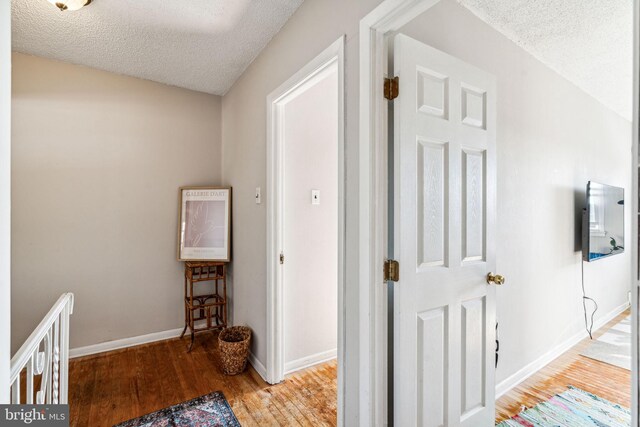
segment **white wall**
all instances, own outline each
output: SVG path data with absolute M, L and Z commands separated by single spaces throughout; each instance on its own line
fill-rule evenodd
M 178 200 L 178 186 L 219 184 L 221 175 L 221 103 L 218 97 L 73 65 L 14 53 L 13 110 L 13 174 L 12 347 L 15 352 L 59 296 L 68 290 L 76 294 L 75 307 L 71 322 L 71 348 L 183 327 L 183 263 L 176 261 Z
M 580 255 L 575 249 L 586 181 L 592 179 L 630 188 L 630 174 L 627 157 L 630 152 L 630 125 L 524 52 L 464 9 L 448 1 L 411 26 L 410 36 L 424 35 L 425 41 L 494 73 L 500 78 L 499 92 L 510 100 L 499 105 L 498 165 L 499 169 L 499 272 L 506 275 L 508 283 L 498 294 L 502 356 L 498 374 L 499 381 L 581 329 L 581 301 L 579 291 Z M 254 205 L 254 187 L 266 188 L 266 114 L 264 103 L 266 96 L 341 35 L 346 33 L 345 62 L 347 219 L 346 224 L 346 302 L 358 301 L 358 84 L 359 80 L 358 21 L 382 1 L 306 0 L 293 16 L 223 98 L 223 182 L 234 186 L 234 261 L 232 269 L 234 296 L 235 323 L 249 325 L 254 331 L 253 353 L 264 364 L 266 353 L 266 283 L 266 204 Z M 359 406 L 359 308 L 349 304 L 346 319 L 346 425 L 356 425 L 360 417 L 366 419 Z M 590 286 L 612 273 L 615 278 L 606 283 L 624 281 L 630 255 L 626 253 L 586 267 L 588 287 L 602 306 L 599 316 L 623 300 L 624 286 Z M 547 274 L 556 275 L 553 281 L 546 280 Z M 560 314 L 556 321 L 548 313 Z
M 337 347 L 338 242 L 338 73 L 336 63 L 322 78 L 311 86 L 302 88 L 284 106 L 283 120 L 284 142 L 284 176 L 285 180 L 284 203 L 284 320 L 285 372 L 300 368 L 335 355 Z M 320 190 L 320 204 L 314 206 L 311 202 L 311 190 Z
M 0 404 L 9 403 L 9 377 L 11 332 L 10 328 L 11 298 L 11 160 L 11 28 L 11 6 L 9 1 L 0 2 Z
M 234 324 L 248 324 L 254 331 L 252 351 L 263 364 L 266 356 L 266 203 L 257 206 L 254 201 L 255 187 L 266 188 L 266 117 L 265 100 L 270 93 L 342 35 L 346 35 L 345 54 L 345 74 L 346 132 L 345 145 L 346 183 L 346 301 L 349 305 L 346 315 L 346 333 L 345 366 L 348 370 L 345 380 L 345 426 L 357 425 L 359 421 L 359 382 L 358 344 L 360 337 L 358 332 L 359 312 L 358 305 L 358 112 L 359 52 L 358 39 L 359 21 L 382 0 L 306 0 L 224 97 L 222 102 L 223 182 L 234 187 L 233 247 L 232 284 L 234 295 Z
M 631 193 L 631 124 L 543 65 L 453 0 L 444 0 L 400 31 L 498 76 L 497 111 L 498 219 L 497 272 L 506 276 L 506 284 L 497 290 L 500 351 L 497 382 L 501 381 L 582 330 L 584 323 L 580 282 L 581 256 L 578 245 L 586 182 L 591 180 L 625 188 L 628 198 Z M 623 254 L 585 265 L 586 290 L 600 305 L 596 319 L 625 303 L 630 285 L 630 251 Z M 631 203 L 625 205 L 626 242 L 630 242 Z

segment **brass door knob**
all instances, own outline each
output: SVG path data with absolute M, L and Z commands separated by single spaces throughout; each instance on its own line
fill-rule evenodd
M 488 284 L 502 285 L 505 283 L 505 279 L 503 276 L 496 274 L 495 275 L 491 272 L 487 274 L 487 276 L 486 280 Z

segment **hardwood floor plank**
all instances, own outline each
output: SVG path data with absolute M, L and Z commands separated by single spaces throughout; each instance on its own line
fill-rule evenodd
M 295 426 L 302 426 L 304 422 L 304 417 L 301 413 L 299 409 L 289 400 L 284 398 L 282 393 L 280 393 L 269 388 L 265 391 L 272 393 L 272 398 L 280 408 L 282 408 L 286 414 L 286 425 Z
M 88 379 L 86 380 L 77 391 L 78 395 L 78 405 L 70 405 L 70 427 L 88 425 L 88 420 L 90 419 L 91 401 L 96 383 L 96 375 L 95 364 L 91 361 L 87 361 L 87 363 L 80 365 L 70 365 L 70 378 L 80 377 Z M 71 400 L 71 389 L 69 398 Z
M 283 396 L 283 398 L 293 403 L 299 410 L 302 416 L 301 424 L 304 426 L 320 425 L 322 422 L 321 418 L 318 418 L 310 405 L 306 404 L 306 400 L 302 395 L 298 389 L 287 381 L 286 379 L 282 387 L 277 387 L 277 392 Z
M 99 375 L 96 375 L 96 385 L 93 391 L 92 401 L 97 403 L 92 406 L 90 414 L 91 419 L 108 420 L 111 418 L 112 411 L 111 402 L 111 393 L 112 389 L 108 379 L 111 377 L 111 359 L 97 359 L 95 368 L 97 372 L 105 372 L 109 373 L 109 377 L 103 377 Z
M 325 425 L 334 425 L 329 423 L 329 420 L 335 417 L 325 399 L 325 396 L 314 392 L 314 384 L 310 381 L 305 381 L 306 379 L 299 376 L 300 375 L 296 375 L 291 378 L 291 383 L 295 389 L 300 391 L 306 402 L 311 405 L 311 407 L 314 413 L 320 415 L 316 417 Z

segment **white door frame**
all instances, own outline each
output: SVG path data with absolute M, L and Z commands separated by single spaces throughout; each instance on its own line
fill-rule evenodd
M 284 162 L 282 157 L 284 153 L 282 127 L 284 123 L 282 111 L 283 104 L 289 96 L 306 85 L 313 84 L 314 79 L 330 67 L 337 64 L 338 70 L 338 184 L 338 278 L 338 344 L 337 349 L 338 371 L 338 416 L 339 424 L 344 425 L 344 362 L 345 340 L 345 222 L 346 218 L 345 197 L 344 102 L 344 37 L 341 37 L 274 91 L 267 98 L 267 349 L 266 368 L 267 382 L 273 384 L 280 382 L 284 379 L 284 334 L 283 313 L 284 309 L 283 292 L 284 285 L 279 261 L 283 240 L 283 189 L 284 183 L 282 179 Z
M 640 212 L 638 204 L 639 191 L 638 184 L 639 150 L 640 126 L 640 8 L 640 0 L 634 0 L 633 7 L 634 18 L 633 45 L 633 99 L 632 150 L 632 219 L 631 223 L 632 237 L 631 253 L 632 301 L 632 385 L 632 401 L 631 409 L 633 426 L 638 425 L 638 401 L 640 394 L 638 380 L 638 373 L 640 372 L 639 341 L 638 315 L 640 302 L 639 298 L 638 255 L 638 224 L 635 213 Z
M 10 270 L 11 241 L 10 239 L 11 231 L 11 131 L 10 126 L 11 118 L 11 2 L 0 2 L 0 404 L 8 404 L 10 400 L 10 332 L 11 321 L 10 308 L 11 275 Z
M 388 247 L 387 236 L 387 161 L 388 138 L 387 131 L 387 102 L 383 96 L 383 79 L 387 76 L 388 60 L 388 36 L 392 35 L 404 25 L 437 4 L 441 0 L 385 0 L 361 20 L 359 36 L 360 45 L 359 152 L 359 279 L 360 311 L 359 315 L 360 393 L 360 426 L 386 425 L 388 421 L 388 385 L 387 296 L 384 282 L 382 264 L 386 256 Z M 640 121 L 638 103 L 638 74 L 640 70 L 637 50 L 640 45 L 639 28 L 640 0 L 634 0 L 634 40 L 635 44 L 634 77 L 636 83 L 634 88 L 633 165 L 634 169 L 633 196 L 634 209 L 637 213 L 638 179 L 638 129 Z M 635 331 L 632 335 L 633 361 L 632 386 L 632 425 L 638 425 L 638 373 L 639 369 L 638 348 L 638 280 L 633 280 L 631 285 L 635 303 L 631 305 Z M 633 237 L 631 250 L 632 264 L 636 265 L 638 254 L 637 240 Z M 637 222 L 632 220 L 633 235 L 637 237 Z M 637 277 L 637 269 L 633 269 L 633 277 Z
M 388 61 L 387 48 L 388 36 L 393 34 L 404 25 L 437 4 L 440 0 L 386 0 L 361 20 L 359 36 L 360 43 L 359 158 L 359 269 L 360 321 L 359 325 L 360 383 L 360 426 L 379 426 L 388 424 L 388 389 L 387 290 L 385 286 L 382 264 L 387 254 L 388 243 L 387 234 L 387 196 L 388 104 L 383 95 L 383 80 L 387 74 Z

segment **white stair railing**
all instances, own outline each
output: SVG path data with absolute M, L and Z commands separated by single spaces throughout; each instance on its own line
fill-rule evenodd
M 66 404 L 68 395 L 69 324 L 69 318 L 73 311 L 74 296 L 71 292 L 62 295 L 11 360 L 10 382 L 11 386 L 11 403 L 18 404 Z M 23 379 L 26 386 L 26 398 L 22 402 L 21 393 Z M 21 375 L 26 369 L 26 376 Z

